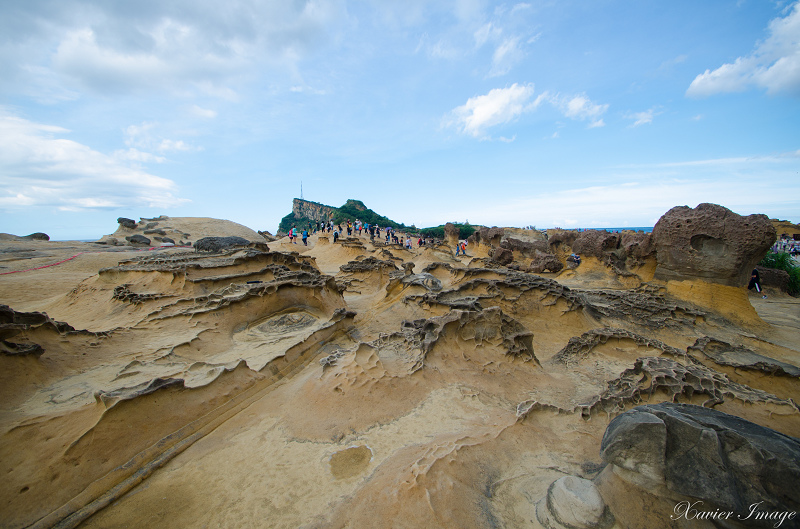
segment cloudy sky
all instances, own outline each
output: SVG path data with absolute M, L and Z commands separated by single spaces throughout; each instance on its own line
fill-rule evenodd
M 223 218 L 273 233 L 301 190 L 305 199 L 336 206 L 353 197 L 397 221 L 424 227 L 454 221 L 504 226 L 571 227 L 650 226 L 672 206 L 716 202 L 742 214 L 760 213 L 800 223 L 800 2 L 769 0 L 578 1 L 544 0 L 505 3 L 476 0 L 231 0 L 224 2 L 205 0 L 4 0 L 0 12 L 0 232 L 22 235 L 42 230 L 55 239 L 93 239 L 116 230 L 116 217 L 195 216 Z

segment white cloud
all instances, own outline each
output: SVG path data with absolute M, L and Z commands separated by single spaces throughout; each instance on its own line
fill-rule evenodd
M 74 98 L 73 87 L 106 94 L 154 91 L 183 95 L 197 91 L 229 99 L 242 79 L 250 78 L 265 67 L 283 69 L 293 74 L 297 65 L 311 53 L 337 41 L 349 26 L 347 7 L 339 0 L 313 0 L 301 2 L 229 2 L 222 10 L 216 2 L 193 0 L 176 0 L 168 2 L 146 2 L 133 8 L 127 3 L 86 0 L 63 0 L 51 5 L 32 2 L 17 2 L 12 11 L 0 8 L 6 16 L 0 16 L 0 34 L 10 38 L 0 39 L 0 71 L 4 71 L 8 90 L 44 99 Z M 56 80 L 49 89 L 42 82 L 48 79 Z
M 465 104 L 456 108 L 451 112 L 450 123 L 456 126 L 459 131 L 477 138 L 487 139 L 486 129 L 509 122 L 518 118 L 521 114 L 534 108 L 538 100 L 532 105 L 528 103 L 534 92 L 533 84 L 521 85 L 515 83 L 507 88 L 492 89 L 485 95 L 469 98 Z
M 202 147 L 193 146 L 181 140 L 176 140 L 165 138 L 157 132 L 160 124 L 152 122 L 144 122 L 140 125 L 131 125 L 124 130 L 125 144 L 135 150 L 142 149 L 146 151 L 155 151 L 163 154 L 170 152 L 192 152 L 203 151 Z
M 544 102 L 549 103 L 566 117 L 574 120 L 589 121 L 588 128 L 604 127 L 602 116 L 610 105 L 593 103 L 585 94 L 569 96 L 544 92 L 531 101 L 534 91 L 533 84 L 520 85 L 516 83 L 507 88 L 491 90 L 488 94 L 471 98 L 463 105 L 452 110 L 445 125 L 455 126 L 460 132 L 481 139 L 489 139 L 486 129 L 513 121 L 524 113 L 536 109 Z
M 575 120 L 590 121 L 589 128 L 601 127 L 605 125 L 601 117 L 607 110 L 609 104 L 598 104 L 593 102 L 584 94 L 570 96 L 565 96 L 559 95 L 550 97 L 550 102 L 567 117 Z
M 635 120 L 631 127 L 637 127 L 641 125 L 647 124 L 651 124 L 655 115 L 660 113 L 654 107 L 645 111 L 625 114 L 625 118 Z
M 77 142 L 57 137 L 70 132 L 64 128 L 31 122 L 0 110 L 0 142 L 4 147 L 0 152 L 0 204 L 4 207 L 43 206 L 72 211 L 84 209 L 143 206 L 172 207 L 187 200 L 173 196 L 177 186 L 170 180 L 150 174 L 138 168 L 125 165 L 125 160 L 145 161 L 150 156 L 133 150 L 108 156 Z
M 195 116 L 209 119 L 213 119 L 217 117 L 217 112 L 213 110 L 200 107 L 194 104 L 190 109 L 191 114 Z
M 494 77 L 504 75 L 510 71 L 514 65 L 523 58 L 524 54 L 519 45 L 520 38 L 516 37 L 512 37 L 504 40 L 495 50 L 492 57 L 492 66 L 487 77 Z
M 763 41 L 757 43 L 753 51 L 747 56 L 739 57 L 732 63 L 726 63 L 714 70 L 707 70 L 694 79 L 687 90 L 686 95 L 692 97 L 702 97 L 722 93 L 743 91 L 753 87 L 764 88 L 770 94 L 784 93 L 800 97 L 800 2 L 796 2 L 790 9 L 786 17 L 773 19 L 769 25 L 769 36 Z

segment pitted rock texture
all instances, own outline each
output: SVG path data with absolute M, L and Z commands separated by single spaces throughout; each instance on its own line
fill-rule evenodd
M 604 461 L 664 483 L 669 490 L 706 502 L 708 511 L 717 508 L 745 515 L 750 512 L 750 505 L 758 504 L 758 510 L 778 512 L 800 511 L 800 489 L 796 486 L 800 479 L 800 440 L 719 411 L 689 404 L 660 403 L 640 406 L 616 417 L 607 428 L 601 444 L 601 455 Z M 799 520 L 787 520 L 790 527 L 798 527 Z
M 382 260 L 378 259 L 373 256 L 370 256 L 363 259 L 351 261 L 344 265 L 340 266 L 340 271 L 349 273 L 360 272 L 367 272 L 377 270 L 383 270 L 396 271 L 398 268 L 393 261 L 387 260 Z
M 622 340 L 630 340 L 639 345 L 659 350 L 673 356 L 685 356 L 684 352 L 654 339 L 647 338 L 624 329 L 610 328 L 590 330 L 578 337 L 571 338 L 566 346 L 553 357 L 554 361 L 569 365 L 578 363 L 589 356 L 593 349 L 611 339 Z
M 751 271 L 766 253 L 776 239 L 776 230 L 766 215 L 741 216 L 719 205 L 704 203 L 693 209 L 685 206 L 671 208 L 656 224 L 652 233 L 652 240 L 657 256 L 656 278 L 663 280 L 699 279 L 731 286 L 742 286 L 748 283 Z
M 561 271 L 564 267 L 563 263 L 553 254 L 545 253 L 536 255 L 532 260 L 528 268 L 527 272 L 536 274 L 546 272 L 555 273 Z
M 686 303 L 672 301 L 657 287 L 645 285 L 636 289 L 628 290 L 588 290 L 584 291 L 576 290 L 576 294 L 580 294 L 594 311 L 610 318 L 621 319 L 626 319 L 638 325 L 656 328 L 665 327 L 693 326 L 706 317 L 707 313 Z
M 514 257 L 513 252 L 509 249 L 498 247 L 493 250 L 492 255 L 492 260 L 496 263 L 504 266 L 508 265 L 512 263 Z
M 424 304 L 436 304 L 466 310 L 480 310 L 491 305 L 504 302 L 513 303 L 522 295 L 529 292 L 536 292 L 540 297 L 539 302 L 544 306 L 554 306 L 561 300 L 565 303 L 567 311 L 587 309 L 588 313 L 593 313 L 593 309 L 580 294 L 553 280 L 530 274 L 521 273 L 504 269 L 470 268 L 461 270 L 465 278 L 456 288 L 434 293 L 430 293 L 419 296 L 407 296 L 406 300 Z M 500 275 L 502 279 L 491 279 L 480 276 L 488 273 Z M 441 266 L 428 266 L 425 271 L 435 270 Z M 445 264 L 442 268 L 449 268 Z
M 580 232 L 577 238 L 572 244 L 572 249 L 574 253 L 584 256 L 593 256 L 600 260 L 604 259 L 605 255 L 618 249 L 620 244 L 620 235 L 599 230 L 588 230 Z
M 494 247 L 498 247 L 506 231 L 502 228 L 493 227 L 491 228 L 482 227 L 475 231 L 467 240 L 469 244 L 481 244 Z
M 686 350 L 691 354 L 711 359 L 718 364 L 748 370 L 759 371 L 777 376 L 800 377 L 800 367 L 773 359 L 762 355 L 742 346 L 735 346 L 723 341 L 708 337 L 698 338 L 695 343 Z
M 453 310 L 440 317 L 403 322 L 401 335 L 413 348 L 422 351 L 417 368 L 424 366 L 424 359 L 439 339 L 454 334 L 462 339 L 473 341 L 479 346 L 484 342 L 501 343 L 507 355 L 519 357 L 539 363 L 535 356 L 532 341 L 533 334 L 516 320 L 505 314 L 497 307 L 476 311 Z

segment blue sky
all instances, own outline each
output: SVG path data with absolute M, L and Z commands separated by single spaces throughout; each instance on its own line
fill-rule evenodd
M 95 0 L 5 0 L 0 9 L 0 232 L 24 235 L 41 230 L 55 239 L 91 239 L 116 230 L 116 217 L 195 216 L 223 218 L 273 233 L 302 187 L 305 199 L 336 206 L 353 197 L 394 220 L 423 227 L 454 221 L 503 226 L 572 227 L 650 226 L 672 206 L 715 202 L 742 214 L 760 213 L 800 223 L 800 2 L 759 0 L 591 1 L 367 1 L 145 0 L 134 2 Z

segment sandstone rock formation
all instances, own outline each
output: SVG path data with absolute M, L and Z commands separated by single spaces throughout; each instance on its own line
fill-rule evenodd
M 700 204 L 694 209 L 684 206 L 672 208 L 655 225 L 652 235 L 653 245 L 657 254 L 656 278 L 665 280 L 688 279 L 698 279 L 733 286 L 747 285 L 752 270 L 775 241 L 776 232 L 766 215 L 740 216 L 721 206 L 710 204 Z
M 794 509 L 796 491 L 792 451 L 800 432 L 800 307 L 778 291 L 767 299 L 695 276 L 684 291 L 653 277 L 657 255 L 647 234 L 552 232 L 547 242 L 513 229 L 481 229 L 464 257 L 445 245 L 407 249 L 362 235 L 332 241 L 327 235 L 311 234 L 307 246 L 280 237 L 268 245 L 256 232 L 222 220 L 159 217 L 117 229 L 116 244 L 6 240 L 0 251 L 0 421 L 0 501 L 6 527 L 280 527 L 328 528 L 339 527 L 692 527 L 669 519 L 677 502 L 687 500 L 736 506 L 764 498 L 766 510 Z M 161 229 L 164 238 L 193 243 L 207 237 L 239 237 L 250 244 L 201 251 L 174 246 L 130 247 L 124 237 Z M 561 268 L 576 244 L 587 251 L 577 269 Z M 636 448 L 626 432 L 651 431 Z M 695 414 L 671 404 L 706 406 Z M 534 262 L 544 267 L 541 274 L 524 272 Z M 633 409 L 646 421 L 624 420 Z

